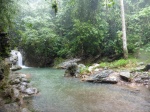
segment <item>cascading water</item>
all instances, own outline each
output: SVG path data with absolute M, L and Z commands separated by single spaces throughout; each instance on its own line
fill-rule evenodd
M 18 50 L 17 55 L 18 59 L 17 64 L 18 65 L 22 67 L 23 68 L 29 68 L 25 66 L 24 66 L 22 62 L 23 62 L 22 55 Z
M 17 54 L 18 58 L 17 65 L 21 66 L 22 67 L 23 66 L 22 61 L 22 55 L 19 51 Z

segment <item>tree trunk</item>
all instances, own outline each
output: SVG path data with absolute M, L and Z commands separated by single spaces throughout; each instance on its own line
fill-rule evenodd
M 122 26 L 122 30 L 123 34 L 122 38 L 123 44 L 123 50 L 125 60 L 127 57 L 128 59 L 128 52 L 127 45 L 126 32 L 125 18 L 124 7 L 124 5 L 123 0 L 120 0 L 121 10 Z

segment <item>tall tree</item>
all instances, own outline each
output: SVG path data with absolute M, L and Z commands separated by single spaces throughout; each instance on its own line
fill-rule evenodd
M 2 32 L 7 31 L 9 27 L 11 27 L 13 23 L 13 19 L 15 16 L 18 10 L 17 11 L 18 5 L 17 4 L 17 0 L 0 0 L 0 32 Z
M 124 9 L 124 5 L 123 0 L 120 0 L 121 12 L 122 24 L 122 28 L 123 36 L 122 34 L 123 48 L 124 58 L 128 58 L 128 53 L 127 44 L 126 31 L 125 17 Z

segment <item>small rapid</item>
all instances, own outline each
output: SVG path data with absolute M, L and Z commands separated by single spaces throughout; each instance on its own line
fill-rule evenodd
M 139 92 L 133 89 L 109 84 L 99 84 L 83 82 L 76 78 L 67 78 L 63 77 L 64 71 L 64 70 L 53 69 L 49 68 L 29 68 L 27 69 L 23 69 L 18 72 L 21 72 L 27 74 L 31 74 L 31 82 L 33 86 L 37 87 L 40 91 L 38 95 L 28 99 L 27 103 L 30 109 L 32 110 L 32 109 L 36 112 L 150 112 L 150 93 L 147 89 L 143 88 L 141 88 Z

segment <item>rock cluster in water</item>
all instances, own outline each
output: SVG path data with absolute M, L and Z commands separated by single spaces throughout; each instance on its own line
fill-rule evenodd
M 72 63 L 68 64 L 68 65 L 65 72 L 64 76 L 69 77 L 69 76 L 73 76 L 77 77 L 79 73 L 78 68 L 78 67 L 77 63 Z
M 80 80 L 84 81 L 98 83 L 107 83 L 123 85 L 132 85 L 134 84 L 139 86 L 143 85 L 147 87 L 148 88 L 150 88 L 150 72 L 149 74 L 150 68 L 150 64 L 148 64 L 143 68 L 138 69 L 133 71 L 125 70 L 117 70 L 105 68 L 101 68 L 100 69 L 99 64 L 93 64 L 93 65 L 86 68 L 86 66 L 82 64 L 77 65 L 79 64 L 70 61 L 63 67 L 60 68 L 66 68 L 65 75 L 63 76 L 78 77 L 80 76 L 82 79 Z M 84 68 L 85 69 L 88 71 L 86 74 L 80 74 Z M 62 63 L 61 65 L 63 65 Z

